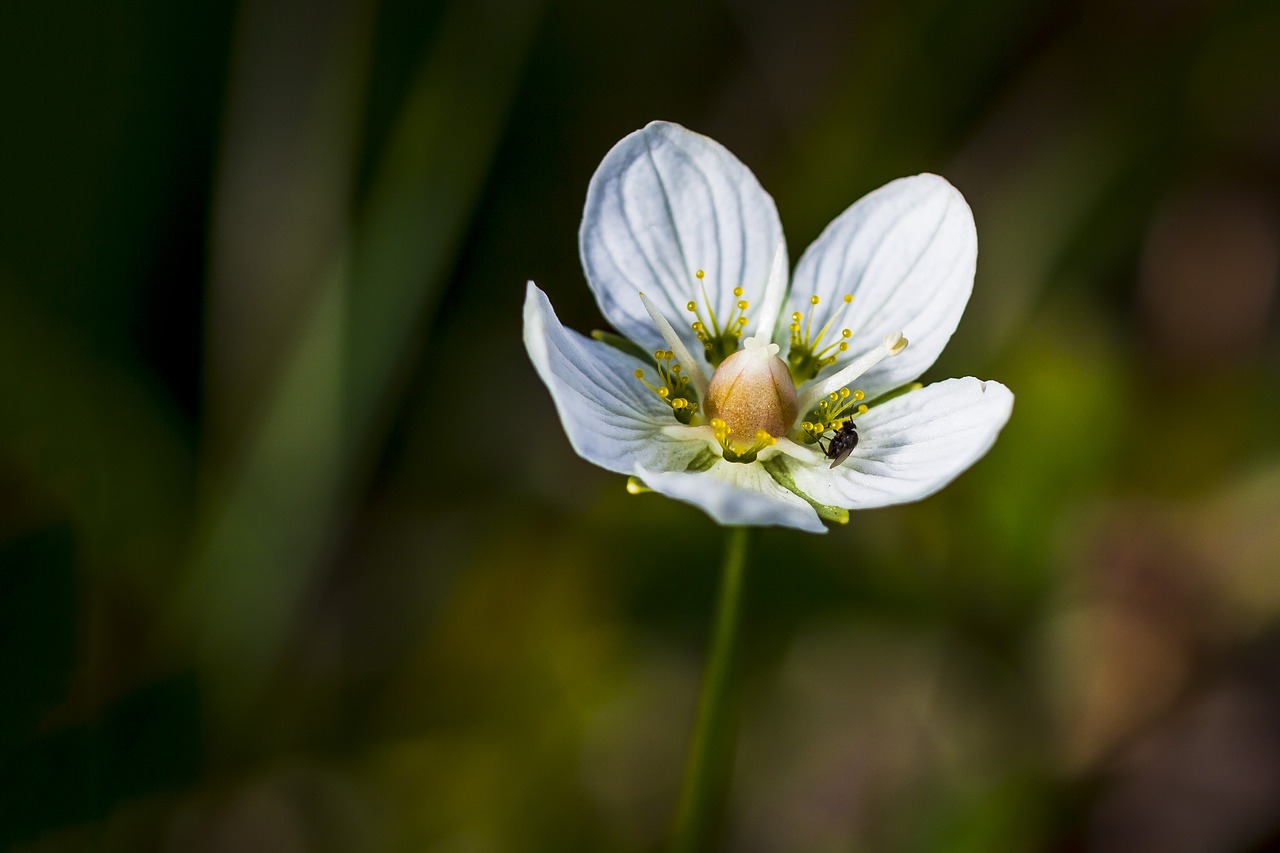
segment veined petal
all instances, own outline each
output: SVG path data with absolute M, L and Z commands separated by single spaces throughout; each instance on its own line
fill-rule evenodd
M 731 291 L 739 285 L 753 308 L 763 298 L 776 250 L 785 244 L 775 204 L 748 168 L 719 143 L 672 123 L 654 122 L 624 138 L 610 150 L 590 181 L 580 234 L 580 252 L 587 279 L 607 320 L 622 334 L 651 349 L 665 346 L 636 294 L 643 290 L 678 330 L 692 352 L 702 354 L 703 347 L 689 326 L 694 318 L 685 307 L 691 299 L 703 305 L 702 283 L 716 317 L 728 318 L 737 299 Z M 760 318 L 748 311 L 752 323 L 771 330 L 774 318 Z M 706 274 L 701 284 L 694 276 L 698 269 Z
M 614 472 L 628 474 L 640 463 L 652 470 L 684 470 L 705 448 L 705 442 L 685 439 L 664 432 L 663 427 L 675 424 L 670 408 L 633 376 L 636 369 L 646 366 L 640 360 L 563 327 L 544 293 L 529 281 L 524 310 L 524 341 L 532 362 L 550 392 L 572 446 L 581 457 Z
M 656 471 L 638 465 L 633 473 L 650 488 L 669 497 L 694 504 L 722 525 L 784 526 L 822 534 L 827 530 L 810 504 L 777 483 L 761 465 L 756 463 L 744 464 L 719 461 L 707 470 L 698 472 Z
M 808 315 L 810 297 L 816 295 L 829 311 L 837 307 L 847 293 L 854 297 L 838 326 L 852 331 L 848 349 L 824 375 L 879 346 L 885 335 L 901 331 L 910 343 L 903 354 L 874 366 L 857 383 L 869 398 L 913 380 L 932 365 L 956 329 L 972 289 L 977 253 L 976 231 L 971 211 L 960 192 L 938 175 L 924 174 L 896 180 L 865 196 L 837 217 L 805 252 L 797 265 L 785 313 Z M 786 346 L 786 326 L 778 331 L 778 341 Z M 823 313 L 815 313 L 815 325 L 821 325 Z M 830 331 L 838 339 L 839 327 Z
M 1002 384 L 969 377 L 938 382 L 876 406 L 857 419 L 859 443 L 847 461 L 831 470 L 824 461 L 815 467 L 788 459 L 789 469 L 798 488 L 819 502 L 856 510 L 905 503 L 925 498 L 945 486 L 987 452 L 1011 414 L 1014 395 Z

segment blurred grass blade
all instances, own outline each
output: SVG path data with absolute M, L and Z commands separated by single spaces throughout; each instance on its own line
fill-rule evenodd
M 367 204 L 341 257 L 330 257 L 330 273 L 318 285 L 291 350 L 281 358 L 277 381 L 257 425 L 244 435 L 227 478 L 209 483 L 201 540 L 179 614 L 180 626 L 193 628 L 201 657 L 223 700 L 246 709 L 278 658 L 298 604 L 343 531 L 344 497 L 357 487 L 381 441 L 398 374 L 419 342 L 414 335 L 428 322 L 473 209 L 498 140 L 536 20 L 537 2 L 490 5 L 459 2 L 454 4 L 416 78 L 375 173 Z M 330 115 L 333 121 L 357 121 L 356 115 Z M 353 49 L 343 55 L 359 58 L 364 51 Z
M 542 0 L 458 0 L 444 24 L 436 46 L 419 71 L 374 180 L 365 212 L 358 226 L 349 303 L 349 344 L 345 387 L 351 437 L 358 446 L 370 438 L 364 432 L 386 410 L 388 385 L 415 341 L 413 332 L 426 328 L 451 268 L 501 135 L 542 6 Z
M 228 105 L 216 176 L 206 321 L 204 458 L 212 469 L 222 469 L 260 422 L 296 348 L 307 334 L 308 314 L 319 305 L 335 264 L 335 252 L 347 239 L 373 28 L 373 8 L 359 0 L 338 0 L 314 5 L 298 0 L 261 0 L 243 3 L 233 45 Z M 308 38 L 297 38 L 299 22 L 305 20 Z

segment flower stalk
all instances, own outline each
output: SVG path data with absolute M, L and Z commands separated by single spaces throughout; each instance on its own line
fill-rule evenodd
M 738 722 L 733 700 L 735 693 L 735 658 L 741 618 L 744 579 L 751 528 L 737 526 L 727 528 L 726 546 L 709 649 L 701 683 L 697 714 L 674 824 L 671 853 L 692 853 L 709 850 L 722 822 L 729 787 Z

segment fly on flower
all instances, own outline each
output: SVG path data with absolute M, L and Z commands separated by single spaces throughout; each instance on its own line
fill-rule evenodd
M 530 281 L 524 311 L 526 348 L 552 396 L 573 448 L 586 459 L 663 494 L 694 504 L 724 525 L 780 525 L 823 533 L 822 519 L 845 522 L 851 510 L 916 501 L 944 487 L 988 450 L 1011 413 L 1013 395 L 1000 383 L 966 378 L 908 387 L 936 359 L 958 324 L 971 292 L 977 252 L 973 217 L 960 192 L 939 176 L 925 174 L 896 180 L 864 197 L 838 216 L 802 255 L 788 287 L 788 255 L 774 202 L 746 167 L 717 142 L 671 123 L 655 122 L 615 144 L 590 181 L 579 241 L 586 277 L 603 313 L 623 337 L 599 333 L 590 339 L 564 328 L 543 292 Z
M 823 450 L 825 455 L 832 460 L 830 468 L 834 469 L 844 462 L 852 453 L 856 449 L 859 438 L 854 420 L 850 419 L 839 427 L 833 435 L 829 438 L 826 446 L 822 446 L 820 438 L 819 445 Z

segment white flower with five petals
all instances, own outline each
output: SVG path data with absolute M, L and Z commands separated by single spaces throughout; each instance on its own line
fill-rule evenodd
M 779 525 L 824 533 L 822 519 L 846 521 L 848 511 L 918 501 L 939 490 L 986 453 L 1011 413 L 1013 394 L 997 382 L 962 377 L 925 386 L 910 385 L 938 356 L 953 333 L 971 293 L 977 252 L 972 212 L 959 192 L 939 176 L 925 174 L 896 180 L 862 198 L 836 218 L 802 255 L 788 289 L 786 248 L 775 204 L 747 167 L 715 141 L 670 123 L 655 122 L 615 144 L 590 181 L 580 234 L 580 251 L 587 279 L 604 315 L 625 338 L 599 333 L 589 339 L 562 326 L 543 292 L 529 282 L 524 311 L 526 348 L 555 403 L 570 442 L 581 457 L 632 479 L 632 490 L 646 488 L 694 504 L 725 525 Z

